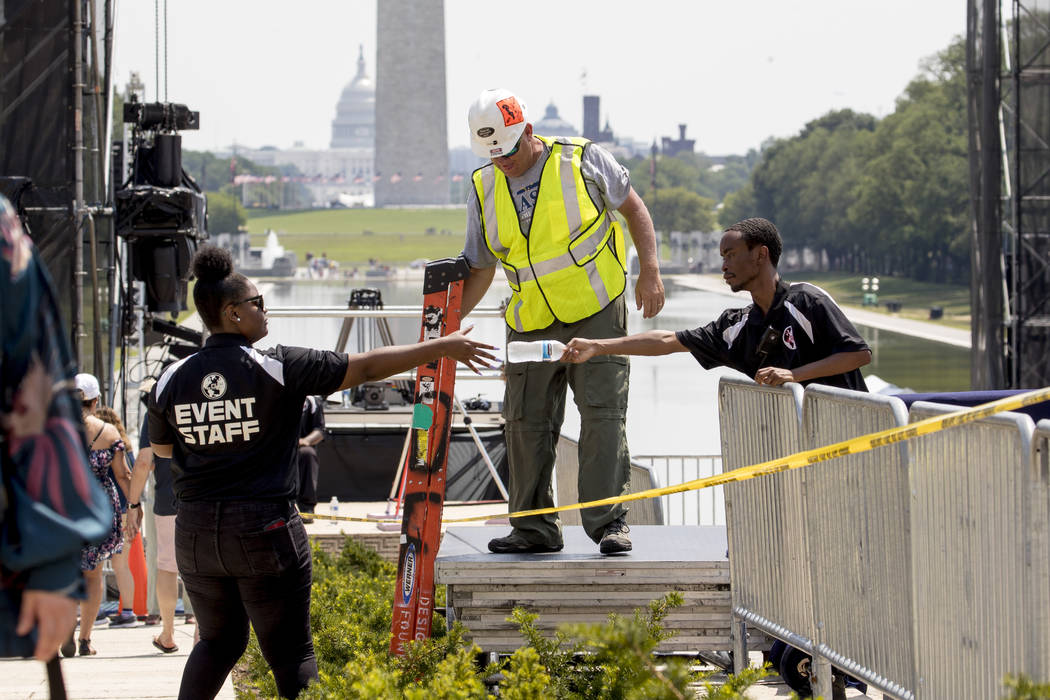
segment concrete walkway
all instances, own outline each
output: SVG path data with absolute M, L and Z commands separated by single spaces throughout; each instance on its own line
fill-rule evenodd
M 153 647 L 151 641 L 160 631 L 160 625 L 115 629 L 96 627 L 92 633 L 92 644 L 98 652 L 97 656 L 62 659 L 61 666 L 69 699 L 81 700 L 136 699 L 175 699 L 178 695 L 183 669 L 193 643 L 194 624 L 184 624 L 182 616 L 176 616 L 175 639 L 180 651 L 166 655 Z M 0 700 L 47 699 L 49 695 L 44 664 L 36 661 L 2 659 L 0 666 Z M 231 700 L 235 698 L 232 681 L 228 678 L 217 698 Z
M 180 651 L 165 655 L 153 647 L 151 641 L 160 631 L 160 626 L 139 626 L 132 628 L 110 629 L 106 626 L 96 627 L 92 634 L 92 643 L 98 652 L 97 656 L 63 659 L 61 665 L 69 698 L 74 700 L 133 699 L 177 699 L 184 666 L 193 644 L 194 624 L 184 624 L 182 615 L 176 617 L 175 636 Z M 41 700 L 49 697 L 45 668 L 39 661 L 0 659 L 0 700 Z M 306 527 L 311 536 L 376 533 L 387 535 L 396 548 L 397 532 L 381 532 L 375 523 L 341 522 L 320 519 Z M 448 505 L 445 509 L 445 517 L 467 517 L 477 515 L 489 515 L 497 520 L 507 512 L 505 503 L 480 505 Z M 341 503 L 339 514 L 359 518 L 370 517 L 387 509 L 387 503 Z M 235 699 L 232 681 L 228 678 L 218 698 L 228 700 Z M 317 507 L 319 515 L 329 514 L 329 504 L 323 503 Z M 393 519 L 394 530 L 401 521 Z
M 857 324 L 969 349 L 971 345 L 971 334 L 969 330 L 956 328 L 945 325 L 918 320 L 902 318 L 896 315 L 877 313 L 860 307 L 840 305 L 845 309 L 850 320 Z M 732 293 L 719 275 L 708 274 L 673 275 L 675 283 L 686 287 L 746 300 L 751 299 L 747 292 Z

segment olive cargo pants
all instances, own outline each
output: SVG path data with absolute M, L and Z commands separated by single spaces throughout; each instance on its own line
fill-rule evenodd
M 625 356 L 599 356 L 583 364 L 565 364 L 558 362 L 535 362 L 506 364 L 507 379 L 503 413 L 509 464 L 509 507 L 511 512 L 554 506 L 552 478 L 557 444 L 564 415 L 567 386 L 571 387 L 581 418 L 578 489 L 581 502 L 626 494 L 629 486 L 630 458 L 626 437 L 625 424 L 629 384 L 629 359 Z M 557 322 L 544 329 L 522 333 L 507 328 L 507 341 L 558 340 L 566 343 L 574 337 L 599 338 L 618 337 L 626 334 L 626 301 L 623 294 L 595 315 L 572 324 Z M 557 514 L 511 518 L 511 525 L 531 542 L 553 544 L 562 543 L 561 525 Z M 608 523 L 627 511 L 622 504 L 585 509 L 580 513 L 584 530 L 596 542 L 600 540 Z

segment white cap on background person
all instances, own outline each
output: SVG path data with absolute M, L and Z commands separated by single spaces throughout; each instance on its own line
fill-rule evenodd
M 525 103 L 521 101 L 509 90 L 500 88 L 484 90 L 472 103 L 468 112 L 468 120 L 471 136 L 471 146 L 474 153 L 480 157 L 488 159 L 500 157 L 513 150 L 525 129 L 528 119 Z
M 100 389 L 98 381 L 94 375 L 87 373 L 80 373 L 75 376 L 75 385 L 82 395 L 82 400 L 88 401 L 100 397 Z

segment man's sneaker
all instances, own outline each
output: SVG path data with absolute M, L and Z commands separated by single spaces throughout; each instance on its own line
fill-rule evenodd
M 557 552 L 563 549 L 563 543 L 552 544 L 534 543 L 528 540 L 517 531 L 513 531 L 509 536 L 491 539 L 487 546 L 492 553 L 542 553 Z
M 132 614 L 121 614 L 111 617 L 109 626 L 111 629 L 122 628 L 129 628 L 138 626 L 139 622 L 136 616 Z
M 602 554 L 613 554 L 627 552 L 632 550 L 632 543 L 628 536 L 629 528 L 624 521 L 622 516 L 607 525 L 604 534 L 599 543 L 599 549 Z

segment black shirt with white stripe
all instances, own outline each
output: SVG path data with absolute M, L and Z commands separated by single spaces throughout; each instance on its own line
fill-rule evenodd
M 779 279 L 768 316 L 755 303 L 746 307 L 726 310 L 714 322 L 692 330 L 677 331 L 676 336 L 706 370 L 720 365 L 733 368 L 753 378 L 761 367 L 797 368 L 838 353 L 871 349 L 828 293 L 809 283 L 788 284 Z M 809 380 L 802 384 L 817 383 L 861 391 L 868 391 L 859 369 L 848 372 Z M 777 333 L 767 345 L 764 358 L 760 356 L 759 347 L 766 332 L 770 327 Z
M 163 373 L 149 396 L 149 428 L 152 442 L 173 445 L 174 490 L 179 501 L 276 500 L 295 498 L 297 483 L 297 448 L 303 403 L 308 394 L 327 395 L 340 387 L 349 362 L 345 354 L 304 348 L 279 346 L 265 351 L 253 349 L 245 337 L 235 334 L 213 334 L 200 351 L 172 365 Z

